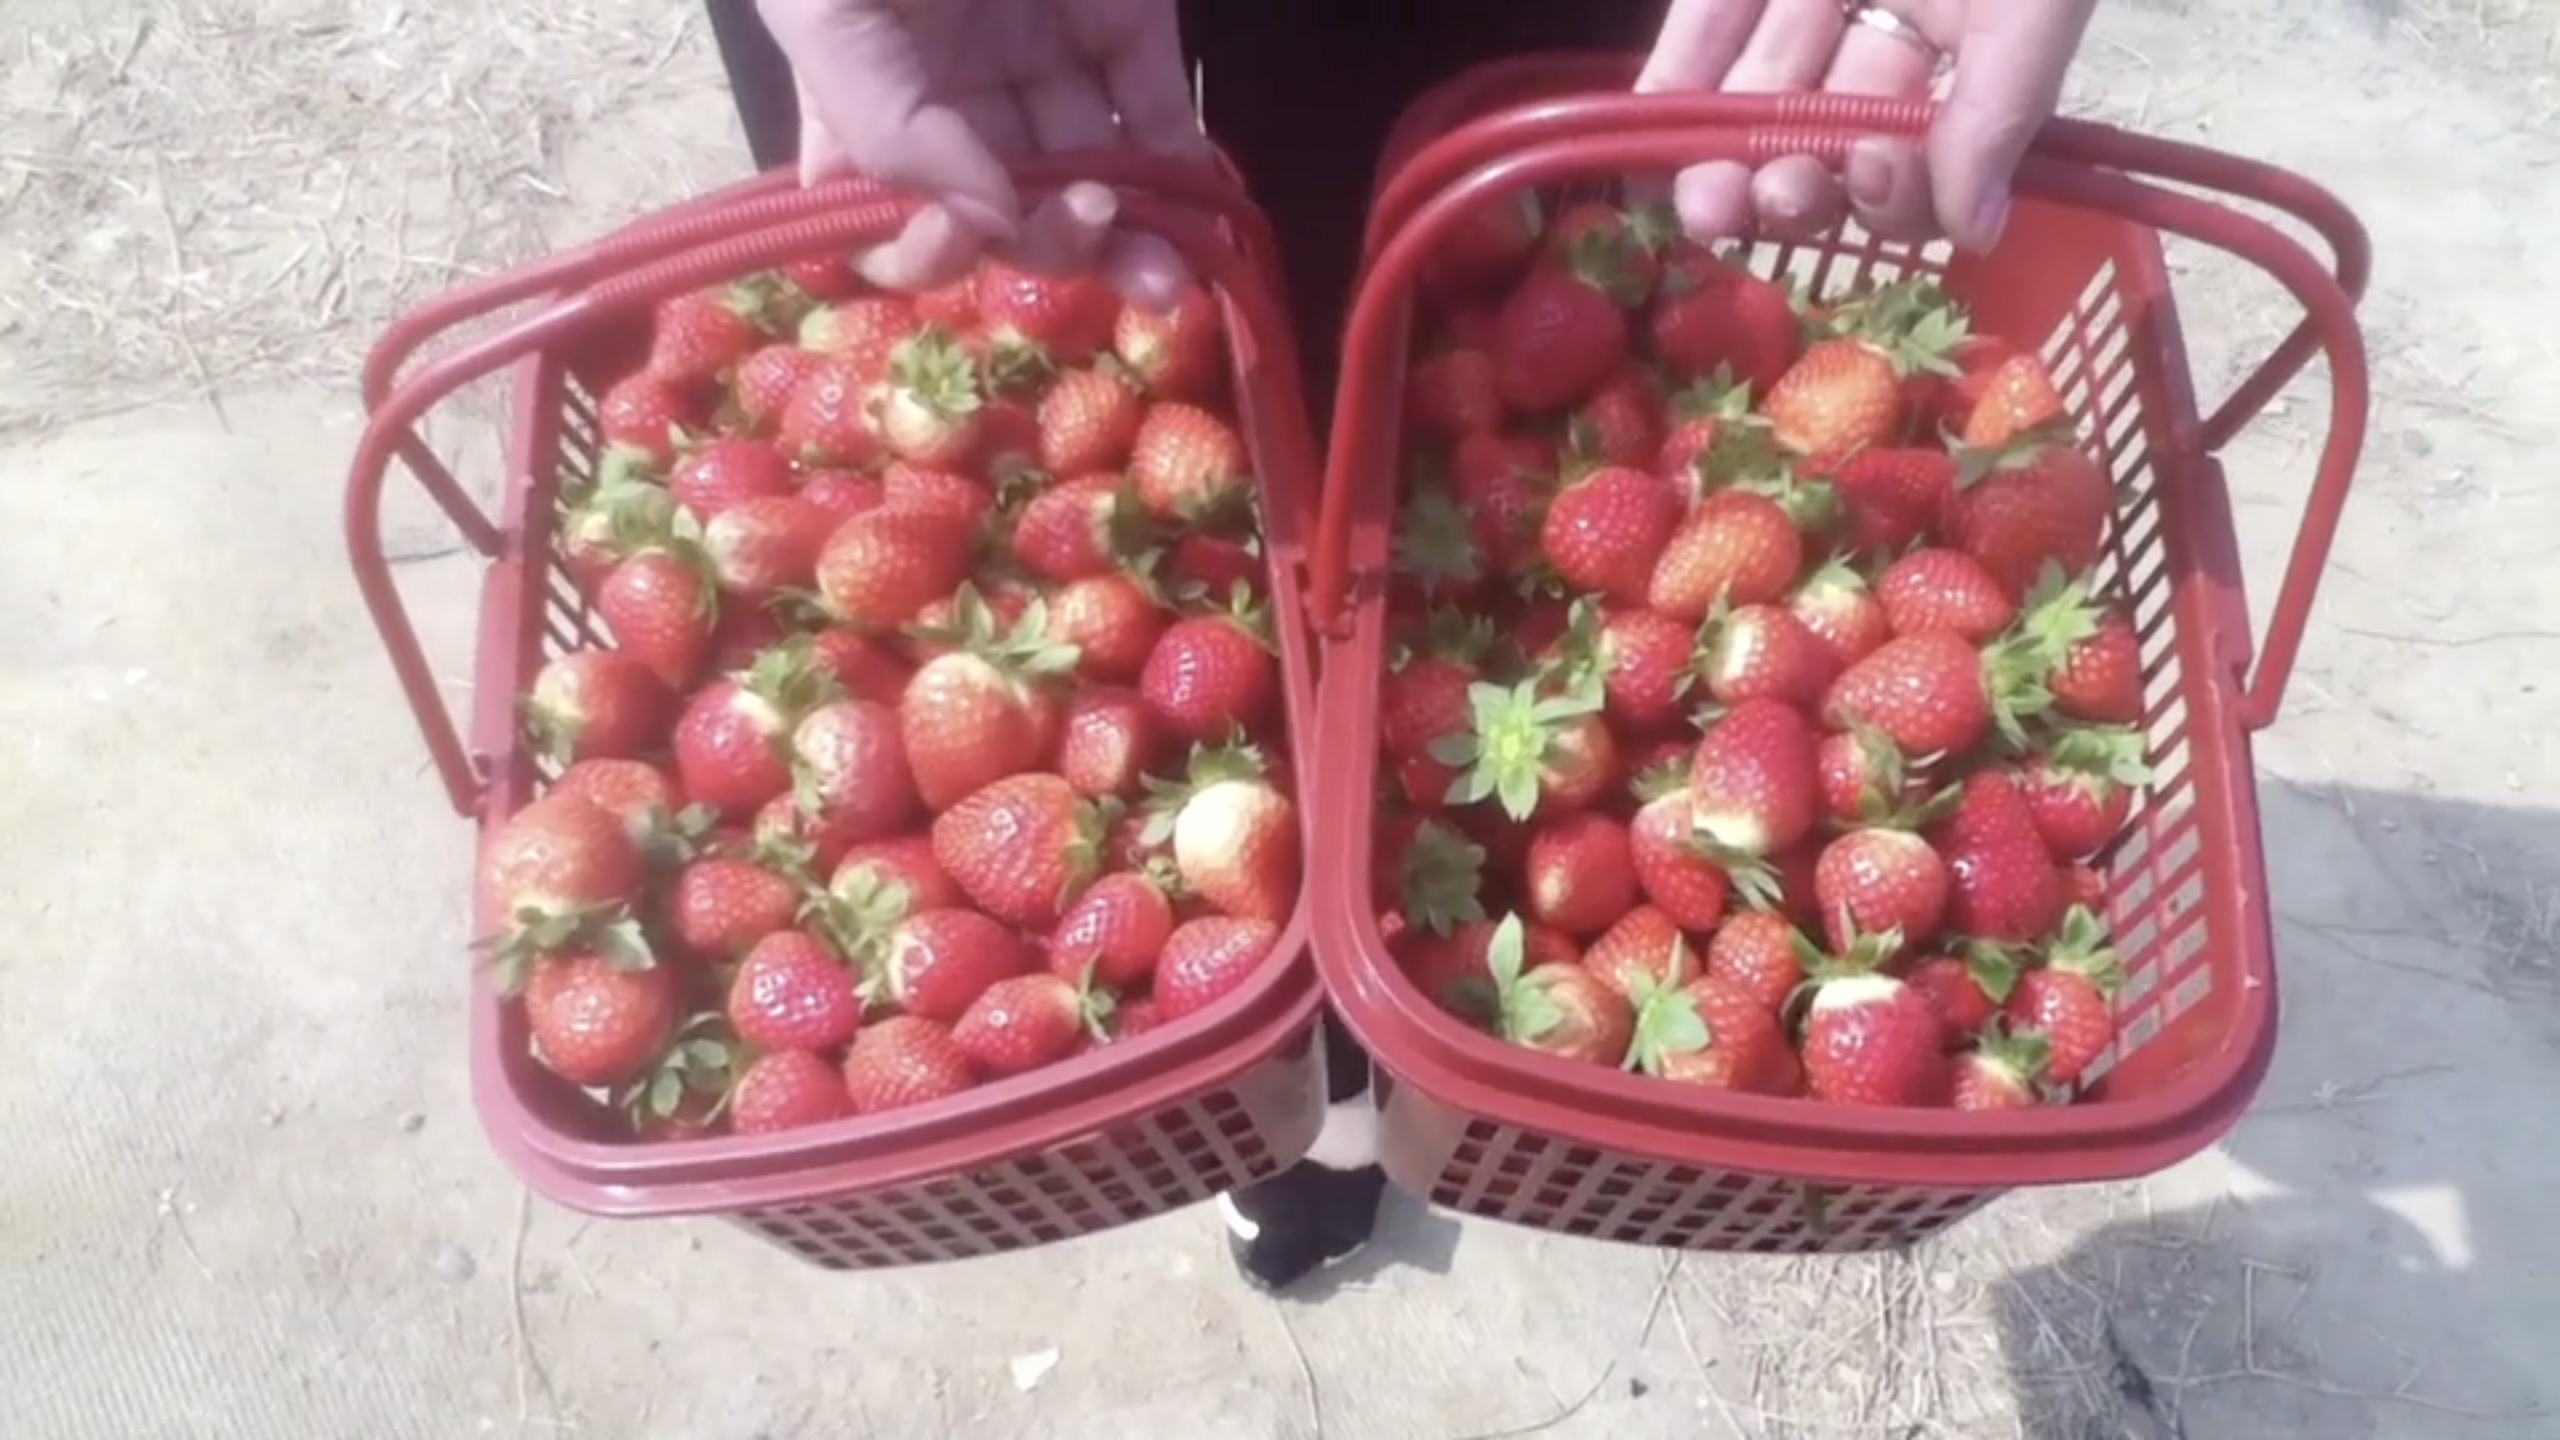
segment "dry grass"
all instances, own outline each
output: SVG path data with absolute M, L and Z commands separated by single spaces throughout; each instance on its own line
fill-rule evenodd
M 171 0 L 136 17 L 85 27 L 33 28 L 0 45 L 0 276 L 0 436 L 221 389 L 298 381 L 348 388 L 363 345 L 402 302 L 555 243 L 573 196 L 563 166 L 572 138 L 687 87 L 699 93 L 713 81 L 693 8 L 551 0 L 497 7 L 353 5 L 320 0 Z

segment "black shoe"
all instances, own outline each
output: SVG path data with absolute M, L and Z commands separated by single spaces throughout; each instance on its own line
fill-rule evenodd
M 1386 1185 L 1383 1169 L 1373 1164 L 1338 1171 L 1313 1162 L 1302 1162 L 1272 1179 L 1218 1198 L 1228 1228 L 1230 1257 L 1246 1282 L 1267 1293 L 1285 1292 L 1318 1272 L 1358 1254 L 1372 1238 Z

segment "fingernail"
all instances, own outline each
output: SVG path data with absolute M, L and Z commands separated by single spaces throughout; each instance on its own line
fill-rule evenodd
M 2000 239 L 2010 215 L 2011 199 L 2009 192 L 2004 188 L 1995 190 L 1986 197 L 1975 218 L 1975 248 L 1984 251 L 1992 250 Z
M 1893 187 L 1893 164 L 1890 146 L 1885 141 L 1870 138 L 1856 142 L 1848 156 L 1845 175 L 1848 190 L 1853 201 L 1862 208 L 1871 209 L 1881 208 L 1890 201 Z

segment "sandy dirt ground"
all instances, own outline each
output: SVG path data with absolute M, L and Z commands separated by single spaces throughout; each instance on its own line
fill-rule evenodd
M 706 39 L 687 6 L 560 0 L 505 7 L 180 0 L 116 6 L 16 1 L 0 49 L 0 901 L 0 1432 L 20 1440 L 523 1436 L 663 1440 L 813 1440 L 869 1435 L 1311 1437 L 2032 1437 L 2036 1440 L 2521 1440 L 2560 1435 L 2560 1245 L 2546 1219 L 2560 1164 L 2540 1119 L 2560 1082 L 2555 697 L 2554 545 L 2560 129 L 2552 17 L 2526 0 L 2113 0 L 2086 55 L 2077 108 L 2288 163 L 2335 186 L 2371 223 L 2381 260 L 2366 317 L 2380 385 L 2371 444 L 2286 717 L 2257 750 L 2286 1003 L 2282 1053 L 2258 1108 L 2223 1147 L 2147 1184 L 2014 1197 L 1910 1256 L 1812 1263 L 1667 1257 L 1397 1211 L 1386 1243 L 1322 1303 L 1272 1305 L 1232 1280 L 1206 1211 L 1027 1256 L 875 1277 L 820 1276 L 715 1223 L 597 1224 L 528 1200 L 476 1133 L 462 1061 L 464 829 L 446 814 L 343 566 L 336 514 L 357 357 L 400 302 L 708 186 L 742 163 Z M 2228 455 L 2252 584 L 2266 594 L 2292 534 L 2326 404 L 2317 370 Z M 2289 323 L 2273 289 L 2182 253 L 2180 299 L 2208 392 Z M 474 577 L 449 533 L 419 504 L 392 522 L 406 592 L 461 694 Z M 458 410 L 437 433 L 487 481 L 490 411 Z

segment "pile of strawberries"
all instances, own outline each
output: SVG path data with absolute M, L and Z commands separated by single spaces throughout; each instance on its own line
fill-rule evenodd
M 547 660 L 522 699 L 523 719 L 557 779 L 488 839 L 478 872 L 499 988 L 520 1003 L 535 1058 L 569 1082 L 616 1098 L 642 1138 L 771 1132 L 943 1098 L 1201 1012 L 1269 958 L 1299 891 L 1299 844 L 1248 451 L 1231 402 L 1221 309 L 1201 291 L 1165 311 L 1126 306 L 1096 278 L 1051 278 L 990 262 L 953 287 L 910 297 L 872 292 L 840 261 L 822 259 L 665 302 L 652 317 L 645 363 L 599 397 L 597 473 L 560 498 L 557 548 L 605 636 Z
M 1678 237 L 1666 216 L 1592 197 L 1526 196 L 1482 209 L 1428 264 L 1405 398 L 1407 458 L 1380 725 L 1385 794 L 1374 891 L 1391 949 L 1418 985 L 1453 1013 L 1519 1045 L 1685 1083 L 1835 1102 L 1998 1110 L 2065 1098 L 2111 1045 L 2118 963 L 2108 948 L 2099 857 L 2145 784 L 2140 661 L 2129 617 L 2090 589 L 2114 505 L 2108 473 L 2079 443 L 2049 371 L 2032 351 L 1971 331 L 1964 311 L 1922 278 L 1810 298 Z

